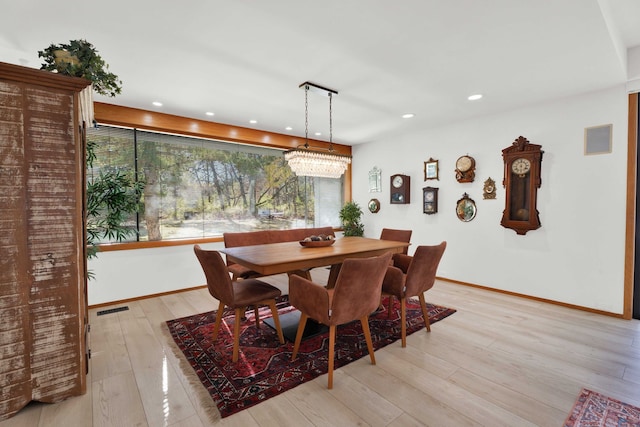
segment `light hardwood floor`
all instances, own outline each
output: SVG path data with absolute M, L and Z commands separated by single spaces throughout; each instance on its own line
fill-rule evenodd
M 376 352 L 377 365 L 372 367 L 366 357 L 335 371 L 334 390 L 327 390 L 325 375 L 233 416 L 213 422 L 183 373 L 162 329 L 165 320 L 216 309 L 217 304 L 204 289 L 126 303 L 130 310 L 101 316 L 91 309 L 91 365 L 87 394 L 56 404 L 32 403 L 13 418 L 0 423 L 0 427 L 27 426 L 248 426 L 337 426 L 360 425 L 385 426 L 562 426 L 582 386 L 640 407 L 640 321 L 627 321 L 450 283 L 439 281 L 426 295 L 427 301 L 457 309 L 457 313 L 435 324 L 430 335 L 423 330 L 408 336 L 408 346 L 402 349 L 399 341 Z M 286 290 L 286 276 L 276 276 L 267 280 Z M 313 270 L 314 280 L 325 280 L 325 270 Z

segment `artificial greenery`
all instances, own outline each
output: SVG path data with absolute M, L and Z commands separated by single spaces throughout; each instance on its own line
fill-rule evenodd
M 52 44 L 44 50 L 38 52 L 38 56 L 45 60 L 40 69 L 51 71 L 55 71 L 61 74 L 77 77 L 81 77 L 91 81 L 94 89 L 99 94 L 112 97 L 121 93 L 122 87 L 122 83 L 118 76 L 108 71 L 109 66 L 105 62 L 98 53 L 92 44 L 83 39 L 78 40 L 72 40 L 68 43 L 56 44 Z
M 341 209 L 339 213 L 339 218 L 342 224 L 344 236 L 364 236 L 364 225 L 360 222 L 363 212 L 356 202 L 347 202 Z
M 121 241 L 126 237 L 136 233 L 135 229 L 126 226 L 127 219 L 140 209 L 140 196 L 144 188 L 144 183 L 139 181 L 135 182 L 131 177 L 118 170 L 111 171 L 100 171 L 97 177 L 90 177 L 87 181 L 87 258 L 97 257 L 98 248 L 97 243 L 102 239 Z M 87 145 L 87 168 L 92 169 L 95 158 L 95 151 L 96 143 L 89 141 Z M 94 276 L 90 272 L 88 277 Z

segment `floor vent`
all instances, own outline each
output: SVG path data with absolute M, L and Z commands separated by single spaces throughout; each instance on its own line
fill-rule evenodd
M 98 316 L 108 314 L 129 310 L 128 306 L 124 306 L 122 307 L 118 307 L 110 309 L 98 311 L 97 314 Z

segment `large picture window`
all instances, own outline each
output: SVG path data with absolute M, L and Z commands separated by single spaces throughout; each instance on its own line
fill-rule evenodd
M 87 131 L 87 140 L 95 144 L 96 157 L 93 169 L 87 171 L 87 179 L 91 179 L 102 171 L 118 170 L 143 183 L 145 188 L 140 195 L 141 208 L 138 214 L 128 219 L 127 225 L 134 231 L 128 241 L 154 241 L 174 239 L 216 237 L 227 231 L 247 231 L 259 229 L 279 229 L 326 226 L 339 226 L 338 212 L 343 203 L 344 185 L 343 178 L 337 179 L 298 177 L 288 167 L 280 150 L 256 146 L 100 125 Z

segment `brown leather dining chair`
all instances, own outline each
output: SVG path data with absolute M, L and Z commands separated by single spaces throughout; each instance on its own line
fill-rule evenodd
M 391 252 L 375 257 L 346 259 L 343 263 L 334 287 L 330 289 L 299 276 L 290 276 L 289 297 L 291 305 L 300 310 L 301 314 L 291 360 L 296 359 L 307 320 L 309 317 L 322 324 L 329 326 L 328 374 L 328 389 L 333 388 L 334 352 L 337 326 L 360 319 L 372 365 L 376 365 L 368 320 L 369 314 L 375 311 L 379 304 L 382 282 L 391 258 Z
M 437 269 L 446 247 L 446 242 L 444 241 L 438 245 L 432 246 L 418 246 L 410 262 L 407 273 L 405 275 L 400 268 L 390 266 L 383 281 L 382 290 L 382 294 L 389 296 L 389 303 L 388 307 L 389 313 L 391 313 L 393 297 L 399 298 L 401 311 L 401 331 L 402 347 L 406 347 L 406 299 L 417 296 L 419 299 L 424 319 L 427 332 L 430 332 L 430 324 L 424 294 L 427 290 L 431 289 L 435 281 Z
M 222 257 L 218 251 L 201 249 L 199 245 L 194 245 L 194 251 L 202 267 L 206 277 L 209 293 L 220 302 L 217 314 L 212 339 L 216 341 L 220 327 L 225 306 L 234 309 L 235 314 L 234 325 L 234 340 L 232 361 L 237 363 L 239 350 L 240 326 L 245 308 L 249 306 L 255 306 L 255 315 L 256 327 L 259 327 L 258 306 L 265 305 L 270 307 L 276 329 L 280 343 L 284 344 L 284 338 L 281 327 L 276 306 L 275 298 L 281 295 L 281 291 L 275 287 L 259 280 L 250 278 L 232 283 L 229 271 Z
M 380 240 L 387 240 L 405 242 L 409 243 L 412 235 L 412 230 L 383 228 L 380 236 Z M 393 254 L 392 262 L 394 266 L 400 268 L 405 274 L 412 257 L 408 255 L 408 247 L 405 247 L 402 252 Z

